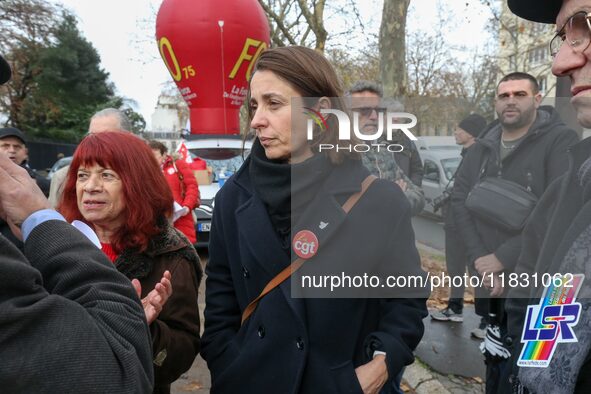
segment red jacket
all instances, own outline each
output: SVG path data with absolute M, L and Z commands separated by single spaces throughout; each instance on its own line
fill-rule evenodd
M 163 171 L 166 179 L 173 194 L 174 199 L 179 205 L 188 207 L 191 211 L 200 205 L 200 194 L 196 178 L 187 163 L 182 160 L 178 160 L 173 163 L 172 157 L 167 156 L 163 165 Z M 195 226 L 192 214 L 191 213 L 179 218 L 173 225 L 184 234 L 185 234 L 191 243 L 196 243 L 196 237 Z M 183 179 L 181 183 L 181 175 Z M 184 191 L 184 199 L 183 196 L 183 189 Z

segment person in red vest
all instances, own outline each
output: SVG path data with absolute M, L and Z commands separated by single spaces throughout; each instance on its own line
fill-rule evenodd
M 195 244 L 197 240 L 196 236 L 195 225 L 191 211 L 200 205 L 200 193 L 196 179 L 189 165 L 182 160 L 175 160 L 168 152 L 167 146 L 158 141 L 149 141 L 149 145 L 153 152 L 157 160 L 161 165 L 164 175 L 173 194 L 174 200 L 182 207 L 178 212 L 175 208 L 175 218 L 178 217 L 174 222 L 174 227 L 181 231 L 188 238 L 191 243 Z

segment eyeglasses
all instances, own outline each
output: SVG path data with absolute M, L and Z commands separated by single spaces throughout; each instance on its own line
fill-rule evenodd
M 588 48 L 591 41 L 591 12 L 580 11 L 571 16 L 550 42 L 550 53 L 552 57 L 555 57 L 559 51 L 563 43 L 565 40 L 575 53 L 582 53 Z
M 357 112 L 358 112 L 363 116 L 368 117 L 373 113 L 371 112 L 376 111 L 377 114 L 381 113 L 385 113 L 388 109 L 384 107 L 360 107 L 358 108 L 353 108 L 352 111 Z

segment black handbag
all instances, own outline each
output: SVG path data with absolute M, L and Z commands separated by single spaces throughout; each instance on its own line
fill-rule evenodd
M 536 195 L 523 186 L 515 182 L 498 177 L 486 177 L 477 183 L 468 195 L 465 204 L 466 208 L 474 215 L 494 226 L 510 232 L 518 232 L 523 229 L 530 214 L 537 203 L 538 199 Z

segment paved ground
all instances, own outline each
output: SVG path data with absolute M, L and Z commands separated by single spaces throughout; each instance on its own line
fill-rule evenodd
M 485 374 L 484 360 L 479 348 L 481 341 L 471 337 L 470 331 L 478 326 L 480 319 L 475 313 L 472 305 L 467 305 L 464 309 L 464 323 L 439 322 L 428 317 L 424 320 L 425 328 L 425 333 L 415 353 L 418 357 L 436 371 L 442 374 L 450 374 L 468 377 L 478 377 L 484 380 Z
M 429 317 L 425 318 L 425 334 L 415 353 L 416 357 L 415 363 L 406 369 L 403 378 L 403 389 L 408 389 L 408 392 L 420 394 L 443 393 L 484 393 L 484 381 L 485 371 L 483 358 L 478 348 L 480 341 L 470 337 L 470 331 L 478 325 L 479 319 L 474 313 L 472 306 L 467 305 L 464 310 L 464 323 L 456 323 L 436 322 Z
M 403 390 L 408 393 L 425 394 L 477 394 L 484 393 L 484 381 L 479 377 L 471 378 L 459 375 L 439 373 L 417 357 L 415 363 L 405 369 L 402 385 Z M 172 389 L 172 394 L 181 394 L 188 393 L 205 394 L 209 393 L 210 383 L 210 377 L 205 362 L 198 356 L 190 371 L 174 383 Z
M 211 385 L 210 375 L 205 362 L 199 355 L 193 364 L 192 368 L 172 385 L 171 390 L 172 394 L 190 393 L 207 394 L 209 393 Z M 205 306 L 205 280 L 203 280 L 199 290 L 199 307 L 201 319 L 201 325 L 203 331 L 203 314 Z M 199 254 L 202 260 L 202 264 L 204 268 L 208 257 L 206 251 L 202 250 L 198 250 Z
M 172 394 L 190 393 L 205 394 L 209 394 L 211 385 L 210 376 L 205 362 L 199 355 L 193 364 L 192 368 L 172 385 Z
M 443 222 L 433 217 L 419 216 L 414 216 L 412 219 L 412 224 L 417 242 L 431 247 L 442 252 L 445 247 L 445 235 Z

